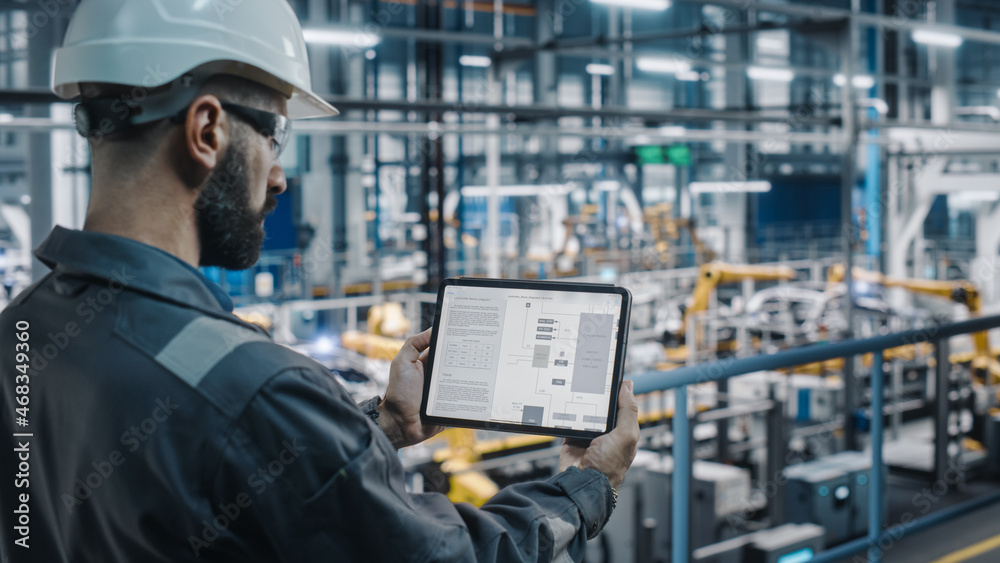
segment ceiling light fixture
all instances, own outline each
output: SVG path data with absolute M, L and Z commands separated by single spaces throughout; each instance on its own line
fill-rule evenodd
M 304 39 L 308 43 L 319 45 L 329 45 L 344 46 L 362 48 L 370 48 L 378 45 L 381 41 L 381 37 L 375 34 L 358 32 L 353 30 L 329 29 L 322 29 L 312 28 L 302 30 Z
M 609 76 L 615 74 L 615 70 L 614 65 L 597 63 L 586 64 L 586 72 L 593 75 Z
M 593 3 L 613 6 L 651 10 L 655 10 L 662 11 L 668 9 L 671 5 L 670 0 L 592 0 Z
M 690 82 L 697 82 L 701 80 L 701 73 L 693 70 L 689 70 L 676 73 L 676 77 L 678 80 Z
M 927 30 L 915 30 L 912 34 L 913 40 L 917 43 L 934 46 L 953 48 L 959 47 L 964 41 L 961 36 L 951 33 Z
M 752 79 L 767 81 L 784 82 L 791 82 L 794 78 L 794 73 L 790 69 L 769 67 L 752 66 L 747 69 L 747 75 Z
M 501 197 L 520 196 L 557 195 L 563 195 L 570 192 L 577 186 L 571 183 L 569 184 L 514 185 L 502 185 L 496 187 L 496 194 Z M 465 186 L 461 188 L 461 195 L 465 197 L 483 197 L 488 196 L 494 191 L 488 186 Z
M 870 89 L 875 86 L 875 79 L 873 76 L 865 75 L 854 75 L 852 78 L 852 83 L 855 88 L 862 89 Z M 846 79 L 843 74 L 837 73 L 833 79 L 835 85 L 842 87 L 846 84 Z
M 487 56 L 467 55 L 462 55 L 459 59 L 459 64 L 463 66 L 474 67 L 487 68 L 491 66 L 492 62 L 491 58 Z
M 678 58 L 656 57 L 641 57 L 636 59 L 636 65 L 641 71 L 650 72 L 674 74 L 690 71 L 691 67 L 691 63 Z
M 767 181 L 758 181 L 742 182 L 734 181 L 732 182 L 690 182 L 689 189 L 691 194 L 712 193 L 765 193 L 771 190 L 771 183 Z

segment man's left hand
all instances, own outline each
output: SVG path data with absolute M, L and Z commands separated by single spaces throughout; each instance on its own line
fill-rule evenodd
M 419 412 L 423 389 L 426 358 L 432 331 L 429 329 L 408 339 L 391 364 L 389 381 L 384 399 L 379 406 L 379 422 L 384 432 L 397 449 L 419 443 L 433 436 L 443 430 L 443 426 L 424 425 L 421 421 Z

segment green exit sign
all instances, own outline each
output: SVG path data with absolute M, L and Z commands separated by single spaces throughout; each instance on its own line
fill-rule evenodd
M 692 164 L 692 159 L 690 149 L 687 145 L 657 146 L 638 146 L 634 148 L 638 161 L 641 165 L 652 164 L 673 164 L 677 166 L 688 166 Z
M 674 145 L 667 148 L 666 151 L 669 161 L 676 166 L 688 166 L 692 164 L 692 160 L 690 148 L 685 145 Z
M 637 157 L 640 164 L 644 165 L 649 164 L 663 164 L 667 162 L 663 147 L 657 146 L 639 146 L 634 148 Z

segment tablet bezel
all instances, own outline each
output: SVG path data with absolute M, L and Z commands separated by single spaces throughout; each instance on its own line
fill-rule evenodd
M 614 428 L 617 419 L 618 403 L 617 399 L 623 377 L 632 299 L 629 291 L 625 288 L 609 284 L 548 281 L 512 280 L 485 278 L 460 278 L 447 278 L 439 286 L 428 356 L 424 366 L 424 382 L 420 410 L 421 421 L 426 424 L 541 435 L 589 440 L 606 433 Z M 470 419 L 433 416 L 427 413 L 431 381 L 434 376 L 434 354 L 436 350 L 445 289 L 450 286 L 458 286 L 567 292 L 572 293 L 614 293 L 622 296 L 621 311 L 618 322 L 617 343 L 613 360 L 612 385 L 606 426 L 603 431 L 593 431 L 566 429 L 510 423 L 503 423 Z

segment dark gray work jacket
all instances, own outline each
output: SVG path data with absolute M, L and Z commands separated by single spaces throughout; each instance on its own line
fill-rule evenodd
M 56 228 L 35 253 L 53 272 L 21 293 L 0 315 L 3 452 L 0 456 L 0 549 L 4 561 L 85 562 L 270 561 L 530 561 L 581 559 L 586 541 L 602 528 L 613 507 L 607 478 L 593 470 L 571 469 L 546 480 L 507 487 L 481 508 L 452 503 L 441 494 L 409 494 L 404 487 L 404 473 L 393 445 L 321 365 L 273 341 L 264 331 L 233 316 L 230 298 L 195 269 L 159 249 L 123 237 Z

